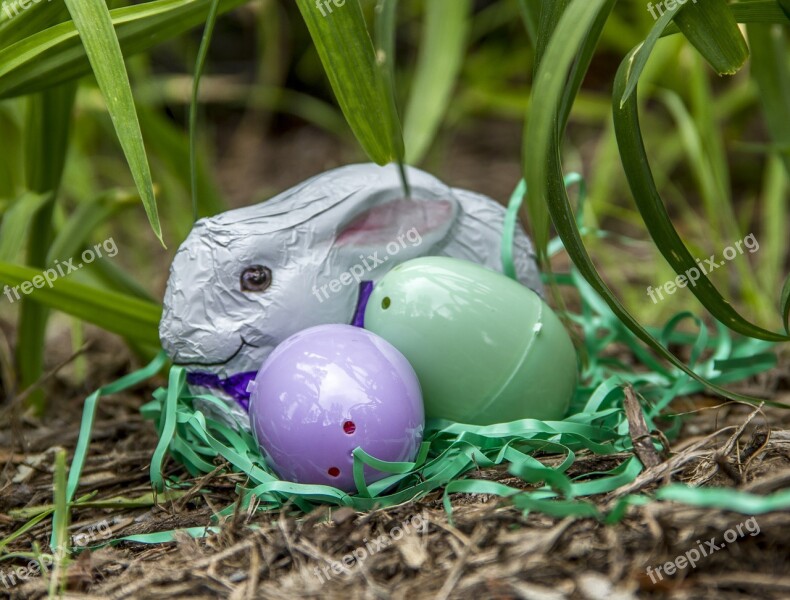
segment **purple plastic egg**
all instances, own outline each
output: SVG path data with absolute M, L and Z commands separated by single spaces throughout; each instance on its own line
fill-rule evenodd
M 418 379 L 407 359 L 387 341 L 369 331 L 348 325 L 317 325 L 295 334 L 279 344 L 264 363 L 251 387 L 249 412 L 253 433 L 269 465 L 285 480 L 302 483 L 331 485 L 346 491 L 355 491 L 352 451 L 358 446 L 374 457 L 387 461 L 413 461 L 421 444 L 424 426 L 424 408 Z M 382 478 L 387 474 L 365 467 L 365 477 L 367 484 Z

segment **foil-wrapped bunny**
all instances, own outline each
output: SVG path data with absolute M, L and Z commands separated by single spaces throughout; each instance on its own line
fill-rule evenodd
M 484 195 L 449 187 L 425 172 L 410 167 L 407 172 L 412 198 L 404 198 L 397 167 L 363 164 L 338 168 L 315 177 L 263 203 L 231 211 L 198 221 L 174 258 L 164 300 L 164 310 L 160 326 L 161 343 L 174 363 L 186 367 L 190 389 L 196 393 L 210 393 L 225 400 L 240 425 L 247 427 L 248 384 L 274 348 L 293 333 L 318 324 L 345 323 L 361 324 L 365 304 L 375 281 L 398 264 L 418 256 L 439 255 L 465 259 L 501 271 L 500 252 L 505 209 Z M 513 246 L 517 279 L 539 293 L 543 292 L 532 246 L 522 228 L 518 225 Z M 214 413 L 205 402 L 200 407 Z

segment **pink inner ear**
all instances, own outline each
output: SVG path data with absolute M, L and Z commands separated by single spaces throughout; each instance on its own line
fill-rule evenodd
M 372 208 L 354 218 L 342 231 L 336 239 L 336 245 L 357 245 L 368 246 L 384 244 L 396 240 L 398 235 L 415 228 L 421 236 L 443 227 L 452 218 L 453 204 L 448 200 L 430 201 L 420 201 L 408 199 L 399 199 Z

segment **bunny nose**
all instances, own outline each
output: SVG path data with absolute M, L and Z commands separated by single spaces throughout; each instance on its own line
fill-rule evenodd
M 198 365 L 209 366 L 226 364 L 240 353 L 245 346 L 251 346 L 239 334 L 227 335 L 222 335 L 209 324 L 203 325 L 186 321 L 178 318 L 169 311 L 165 311 L 160 326 L 160 339 L 163 347 L 175 365 Z

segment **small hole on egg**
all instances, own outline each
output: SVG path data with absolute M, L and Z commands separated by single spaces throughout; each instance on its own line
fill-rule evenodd
M 386 310 L 387 309 L 388 309 L 391 303 L 391 301 L 389 297 L 384 297 L 382 301 L 382 308 Z
M 345 421 L 343 424 L 343 429 L 345 433 L 349 435 L 353 434 L 356 430 L 356 426 L 354 422 L 352 421 Z
M 340 474 L 340 469 L 336 467 L 330 467 L 327 472 L 332 477 L 338 477 Z

